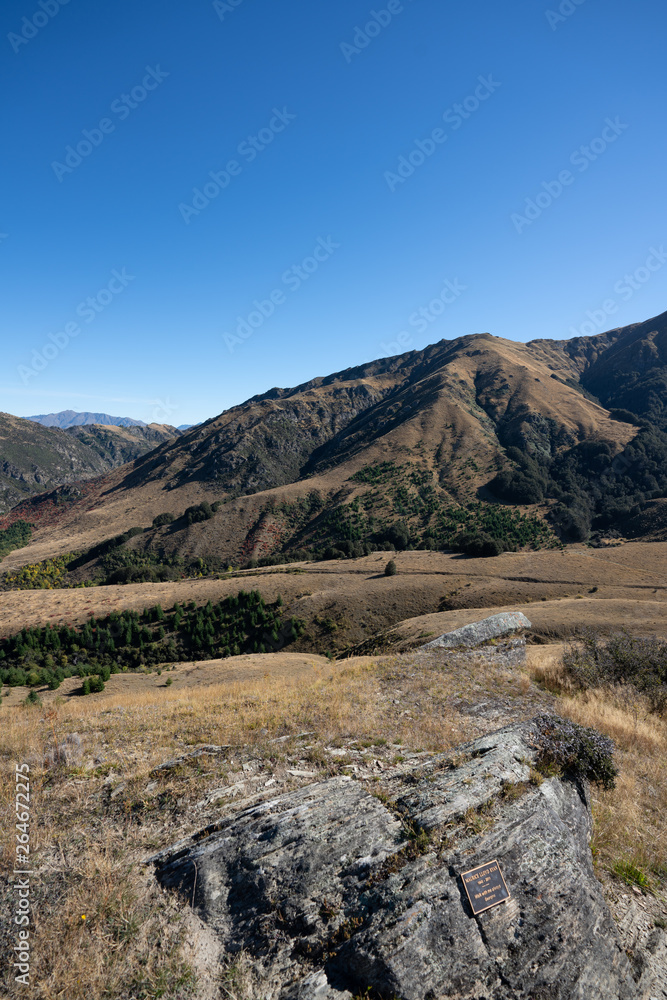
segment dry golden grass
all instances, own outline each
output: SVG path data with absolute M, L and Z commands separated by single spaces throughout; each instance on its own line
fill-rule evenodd
M 616 745 L 616 760 L 620 770 L 614 790 L 593 789 L 593 809 L 594 829 L 591 847 L 597 864 L 612 872 L 617 865 L 627 862 L 642 872 L 656 890 L 667 877 L 667 839 L 665 835 L 665 817 L 667 813 L 667 720 L 651 713 L 646 699 L 630 688 L 622 687 L 577 692 L 559 657 L 545 652 L 545 656 L 533 664 L 532 675 L 534 680 L 559 693 L 558 711 L 581 725 L 592 727 L 612 738 Z
M 667 630 L 665 574 L 667 543 L 646 544 L 637 542 L 610 551 L 572 546 L 563 551 L 509 552 L 495 558 L 462 558 L 454 554 L 418 550 L 393 554 L 399 574 L 385 578 L 386 552 L 362 558 L 244 571 L 239 576 L 60 590 L 4 591 L 0 608 L 0 634 L 9 635 L 25 627 L 85 622 L 90 616 L 103 617 L 114 611 L 142 609 L 160 603 L 166 609 L 178 602 L 215 603 L 243 589 L 259 589 L 267 603 L 282 595 L 286 613 L 306 620 L 310 639 L 302 638 L 295 648 L 318 651 L 346 649 L 396 626 L 399 645 L 395 651 L 414 645 L 421 633 L 441 634 L 501 610 L 523 611 L 533 623 L 535 631 L 549 638 L 568 637 L 582 626 L 604 633 L 617 630 L 620 620 L 633 633 L 665 635 Z M 12 559 L 28 552 L 22 548 L 2 562 L 2 571 L 15 568 Z M 318 620 L 331 619 L 338 627 L 329 633 L 316 625 Z
M 0 753 L 5 774 L 0 801 L 3 823 L 0 843 L 3 873 L 10 872 L 13 862 L 13 764 L 30 763 L 32 790 L 31 846 L 35 854 L 32 995 L 40 1000 L 84 1000 L 166 997 L 214 997 L 232 973 L 219 971 L 215 983 L 201 966 L 201 928 L 183 900 L 162 894 L 142 861 L 153 852 L 202 827 L 238 804 L 232 791 L 211 805 L 201 804 L 212 790 L 243 785 L 239 798 L 276 794 L 311 779 L 288 775 L 288 768 L 326 777 L 353 767 L 382 770 L 410 751 L 443 751 L 498 726 L 498 722 L 470 717 L 460 705 L 496 695 L 522 718 L 535 712 L 526 701 L 526 679 L 504 668 L 462 673 L 439 658 L 418 656 L 369 661 L 315 664 L 312 675 L 269 676 L 249 681 L 188 688 L 156 688 L 51 702 L 47 709 L 37 706 L 3 707 Z M 55 769 L 43 766 L 46 751 L 75 731 L 82 740 L 83 757 L 71 766 Z M 166 761 L 182 758 L 201 744 L 231 745 L 230 750 L 203 755 L 161 772 L 152 770 Z M 5 978 L 3 997 L 19 997 L 24 989 Z M 331 754 L 331 747 L 353 745 L 355 757 Z M 306 732 L 312 736 L 275 743 L 281 736 Z M 3 926 L 4 947 L 9 948 L 9 926 Z
M 537 715 L 553 698 L 532 683 L 529 674 L 481 663 L 464 668 L 438 654 L 412 654 L 375 660 L 314 663 L 312 673 L 270 674 L 244 681 L 187 688 L 144 688 L 86 698 L 58 699 L 47 707 L 2 707 L 0 757 L 5 774 L 0 795 L 0 858 L 5 876 L 13 866 L 13 764 L 30 763 L 32 788 L 33 910 L 31 995 L 40 1000 L 148 1000 L 155 997 L 204 1000 L 242 994 L 236 985 L 249 973 L 237 963 L 226 971 L 207 932 L 181 897 L 161 892 L 145 859 L 152 853 L 252 802 L 337 773 L 380 774 L 409 752 L 441 752 L 512 721 Z M 667 732 L 664 723 L 650 716 L 623 691 L 611 696 L 596 692 L 585 698 L 564 693 L 558 709 L 582 724 L 593 725 L 617 739 L 622 772 L 615 791 L 594 794 L 595 834 L 593 848 L 599 865 L 609 869 L 617 859 L 628 859 L 657 878 L 667 859 L 660 835 L 661 818 L 667 809 Z M 82 738 L 82 758 L 61 769 L 44 766 L 46 752 L 73 732 Z M 545 646 L 530 651 L 531 672 L 554 687 L 559 684 L 558 661 Z M 11 913 L 5 906 L 0 917 L 1 946 L 10 953 Z M 26 994 L 5 972 L 0 991 L 9 1000 Z M 483 702 L 492 709 L 485 717 L 469 714 L 469 707 Z M 192 757 L 194 748 L 214 744 L 219 750 Z M 176 762 L 167 769 L 154 770 L 167 761 Z M 310 777 L 289 774 L 303 769 Z

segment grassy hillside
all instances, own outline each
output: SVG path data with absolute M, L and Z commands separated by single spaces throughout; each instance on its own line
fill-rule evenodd
M 185 607 L 178 604 L 165 613 L 160 604 L 141 612 L 125 611 L 119 614 L 114 612 L 100 619 L 93 617 L 82 627 L 25 628 L 14 635 L 0 639 L 0 685 L 37 687 L 45 684 L 53 691 L 67 678 L 77 676 L 83 679 L 83 694 L 102 689 L 111 674 L 148 667 L 155 667 L 168 661 L 207 660 L 251 653 L 273 652 L 294 642 L 304 629 L 295 617 L 283 622 L 281 597 L 272 606 L 267 606 L 258 591 L 241 592 L 214 605 L 210 601 L 202 609 L 192 603 Z

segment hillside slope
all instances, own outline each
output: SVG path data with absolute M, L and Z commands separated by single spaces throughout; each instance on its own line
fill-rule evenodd
M 275 388 L 227 411 L 107 476 L 90 483 L 66 505 L 47 495 L 11 511 L 39 526 L 32 546 L 10 558 L 25 561 L 75 549 L 81 551 L 135 526 L 150 530 L 129 545 L 135 553 L 235 562 L 286 552 L 320 550 L 333 546 L 336 554 L 360 554 L 369 543 L 442 547 L 467 534 L 487 538 L 487 549 L 549 543 L 550 532 L 539 518 L 556 505 L 565 536 L 572 462 L 577 476 L 592 450 L 599 464 L 610 465 L 640 432 L 633 417 L 617 420 L 581 384 L 592 363 L 628 334 L 602 335 L 598 346 L 540 342 L 521 344 L 482 334 L 446 341 L 396 357 L 376 361 L 289 389 Z M 205 502 L 223 505 L 216 515 L 184 516 L 188 508 Z M 150 528 L 155 516 L 171 513 L 173 524 Z
M 182 434 L 174 426 L 153 423 L 149 425 L 134 425 L 128 426 L 95 424 L 70 426 L 65 432 L 76 438 L 99 455 L 109 468 L 116 468 L 143 456 L 161 444 L 172 441 Z
M 76 426 L 67 431 L 54 427 L 46 427 L 34 421 L 0 413 L 0 513 L 4 513 L 30 496 L 97 477 L 110 470 L 142 456 L 162 442 L 172 440 L 181 433 L 174 428 L 163 425 L 123 427 Z

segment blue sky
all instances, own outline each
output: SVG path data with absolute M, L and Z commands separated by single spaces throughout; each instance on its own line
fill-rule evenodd
M 477 331 L 517 340 L 592 333 L 652 317 L 666 310 L 665 127 L 664 41 L 667 13 L 658 0 L 553 0 L 470 0 L 466 5 L 434 0 L 289 0 L 146 0 L 87 5 L 81 0 L 8 0 L 0 13 L 0 84 L 8 98 L 2 116 L 4 146 L 0 246 L 4 367 L 0 379 L 0 409 L 21 415 L 72 408 L 180 423 L 198 422 L 275 385 L 288 386 L 372 359 Z

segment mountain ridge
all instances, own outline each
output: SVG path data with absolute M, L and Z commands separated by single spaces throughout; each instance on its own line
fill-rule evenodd
M 465 535 L 479 536 L 488 549 L 545 543 L 550 531 L 565 541 L 585 540 L 592 533 L 618 532 L 633 519 L 646 530 L 642 506 L 667 498 L 667 438 L 664 415 L 667 392 L 667 315 L 591 337 L 562 341 L 535 340 L 524 344 L 485 334 L 473 334 L 318 377 L 291 388 L 274 387 L 188 430 L 89 485 L 71 504 L 55 504 L 48 494 L 12 511 L 12 520 L 22 515 L 38 525 L 34 543 L 9 560 L 63 551 L 63 545 L 80 550 L 140 524 L 146 534 L 129 545 L 133 550 L 233 562 L 327 549 L 350 555 L 399 535 L 406 544 L 424 547 L 452 545 Z M 188 508 L 215 503 L 223 508 L 216 514 L 184 517 Z M 155 518 L 168 513 L 173 524 L 150 527 Z M 631 396 L 637 410 L 620 405 Z M 530 532 L 520 518 L 532 518 Z
M 56 427 L 62 429 L 67 429 L 71 427 L 97 424 L 107 426 L 129 427 L 134 426 L 143 427 L 147 426 L 144 422 L 127 417 L 118 417 L 102 413 L 94 413 L 86 411 L 81 412 L 72 410 L 65 410 L 54 413 L 35 415 L 23 418 L 40 424 L 47 427 Z

